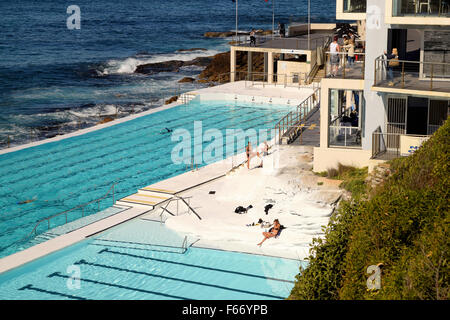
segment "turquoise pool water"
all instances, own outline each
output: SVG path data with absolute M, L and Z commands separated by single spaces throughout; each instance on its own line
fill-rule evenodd
M 105 232 L 83 242 L 9 272 L 0 275 L 0 299 L 94 299 L 98 300 L 131 299 L 135 300 L 146 299 L 152 300 L 163 299 L 241 300 L 273 300 L 287 298 L 293 286 L 293 282 L 302 262 L 294 260 L 191 247 L 184 254 L 181 245 L 185 236 L 174 232 L 157 222 L 137 219 Z M 188 239 L 190 245 L 196 239 Z
M 293 107 L 272 105 L 258 105 L 250 103 L 217 101 L 204 102 L 192 101 L 189 105 L 176 107 L 82 135 L 6 154 L 0 156 L 0 258 L 21 250 L 27 245 L 17 242 L 29 235 L 37 221 L 105 195 L 112 184 L 116 182 L 116 199 L 135 193 L 140 188 L 182 173 L 187 170 L 184 164 L 174 164 L 171 159 L 171 151 L 178 142 L 171 142 L 171 134 L 161 134 L 162 128 L 183 128 L 193 132 L 194 121 L 202 121 L 203 131 L 213 128 L 221 129 L 225 137 L 225 129 L 269 129 Z M 98 206 L 96 203 L 84 209 L 84 216 L 112 206 L 112 194 Z M 50 227 L 55 227 L 65 222 L 65 216 L 52 220 Z M 81 209 L 71 213 L 68 218 L 69 222 L 82 216 Z M 48 226 L 44 223 L 37 232 L 45 232 Z M 211 142 L 203 142 L 205 148 Z M 245 150 L 235 150 L 240 153 Z

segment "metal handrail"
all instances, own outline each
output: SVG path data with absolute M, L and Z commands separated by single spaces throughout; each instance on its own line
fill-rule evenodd
M 383 72 L 385 72 L 388 65 L 390 61 L 398 62 L 398 66 L 390 67 L 393 68 L 401 68 L 401 87 L 404 88 L 405 86 L 405 74 L 418 74 L 417 79 L 424 80 L 428 80 L 430 84 L 429 90 L 433 90 L 433 81 L 439 81 L 441 80 L 446 81 L 450 81 L 450 72 L 447 73 L 447 70 L 450 70 L 450 63 L 440 62 L 409 61 L 408 60 L 392 59 L 388 59 L 384 56 L 380 56 L 375 59 L 374 78 L 374 86 L 376 86 L 379 82 L 378 78 L 381 74 L 381 81 L 385 80 L 384 77 Z M 405 63 L 409 65 L 414 64 L 419 65 L 419 72 L 414 72 L 407 70 L 405 72 Z M 436 75 L 436 68 L 441 68 L 445 71 L 440 75 Z M 423 70 L 424 66 L 431 66 L 430 74 Z
M 245 86 L 247 86 L 247 81 L 251 83 L 251 86 L 253 86 L 257 83 L 261 83 L 263 87 L 268 86 L 278 86 L 286 88 L 287 87 L 294 87 L 299 89 L 304 88 L 311 88 L 309 84 L 307 84 L 307 72 L 300 72 L 289 74 L 272 73 L 262 72 L 234 71 L 236 72 L 231 72 L 223 73 L 219 74 L 219 84 L 231 82 L 231 75 L 234 74 L 235 75 L 234 80 L 235 82 L 240 81 L 245 81 Z M 271 76 L 273 80 L 270 84 L 268 80 Z M 225 76 L 229 76 L 229 80 L 225 80 Z M 292 79 L 292 81 L 287 81 L 288 79 Z M 261 80 L 258 79 L 260 76 Z
M 317 87 L 312 94 L 305 99 L 297 106 L 296 111 L 291 111 L 285 116 L 276 124 L 274 129 L 276 134 L 278 131 L 278 139 L 275 139 L 275 143 L 280 143 L 282 135 L 286 134 L 290 128 L 297 128 L 297 131 L 301 129 L 301 123 L 305 122 L 310 113 L 320 102 L 320 95 L 321 89 Z
M 160 215 L 161 220 L 162 222 L 162 215 L 164 212 L 168 212 L 170 215 L 175 216 L 175 214 L 174 214 L 167 209 L 168 206 L 171 202 L 176 201 L 177 201 L 177 216 L 178 214 L 178 201 L 181 201 L 187 206 L 189 214 L 191 210 L 199 219 L 199 220 L 203 220 L 202 219 L 199 215 L 190 205 L 191 204 L 187 202 L 186 199 L 188 200 L 192 198 L 193 197 L 182 197 L 178 195 L 174 195 L 174 198 L 169 199 L 164 207 L 161 206 L 162 211 Z
M 37 235 L 37 229 L 40 224 L 46 221 L 48 222 L 48 231 L 50 228 L 50 220 L 54 218 L 62 215 L 65 214 L 66 218 L 66 224 L 68 223 L 67 216 L 68 213 L 73 211 L 74 210 L 81 208 L 83 209 L 82 213 L 82 217 L 84 217 L 84 207 L 85 207 L 90 204 L 97 202 L 99 208 L 99 202 L 104 199 L 112 192 L 113 202 L 114 205 L 115 201 L 115 185 L 118 183 L 113 183 L 112 185 L 106 194 L 100 198 L 96 199 L 84 204 L 82 204 L 70 209 L 59 213 L 41 220 L 37 222 L 37 223 L 33 229 L 28 236 L 23 239 L 23 241 L 29 239 L 34 233 L 36 237 Z
M 182 244 L 182 249 L 184 249 L 183 253 L 185 253 L 187 250 L 187 236 L 185 236 L 185 237 Z

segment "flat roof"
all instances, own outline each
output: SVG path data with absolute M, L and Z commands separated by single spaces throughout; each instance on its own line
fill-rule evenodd
M 263 42 L 264 37 L 258 37 L 257 35 L 256 45 L 252 46 L 248 43 L 234 45 L 232 46 L 241 49 L 249 49 L 252 51 L 257 51 L 257 48 L 266 49 L 273 49 L 278 51 L 283 50 L 300 50 L 305 51 L 310 50 L 314 50 L 318 47 L 322 46 L 326 41 L 327 37 L 332 36 L 334 32 L 330 31 L 326 31 L 324 32 L 315 32 L 310 35 L 310 46 L 308 49 L 308 35 L 304 35 L 293 37 L 286 38 L 282 38 L 278 37 L 273 39 L 268 39 Z

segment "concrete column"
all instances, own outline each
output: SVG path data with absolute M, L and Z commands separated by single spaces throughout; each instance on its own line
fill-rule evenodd
M 266 52 L 264 52 L 264 73 L 267 73 L 268 71 L 268 53 Z
M 382 55 L 384 50 L 387 50 L 388 38 L 388 28 L 391 26 L 384 24 L 385 18 L 385 1 L 373 0 L 367 0 L 367 8 L 372 8 L 373 10 L 367 12 L 366 27 L 366 44 L 364 94 L 364 99 L 360 115 L 362 118 L 362 150 L 372 150 L 372 133 L 380 126 L 384 132 L 385 123 L 384 94 L 379 94 L 371 89 L 374 82 L 374 78 L 375 60 L 378 56 Z
M 233 46 L 232 48 L 231 46 L 230 57 L 230 82 L 235 82 L 235 78 L 236 74 L 235 75 L 236 69 L 236 51 Z
M 247 78 L 250 79 L 251 79 L 251 75 L 253 70 L 253 58 L 252 60 L 253 53 L 252 51 L 248 51 L 247 54 L 248 54 L 248 58 L 247 60 L 248 68 L 247 72 L 248 72 Z
M 273 52 L 268 52 L 268 70 L 267 68 L 268 76 L 268 83 L 271 84 L 273 83 L 273 77 L 274 67 Z

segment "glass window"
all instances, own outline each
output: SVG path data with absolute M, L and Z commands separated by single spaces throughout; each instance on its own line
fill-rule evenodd
M 344 0 L 344 7 L 343 11 L 346 13 L 365 13 L 366 11 L 366 4 L 367 0 Z
M 437 16 L 450 17 L 450 1 L 446 0 L 393 0 L 393 9 L 392 16 Z
M 361 115 L 363 99 L 362 100 L 363 91 L 357 90 L 334 89 L 330 89 L 329 96 L 329 147 L 361 147 L 362 121 Z

